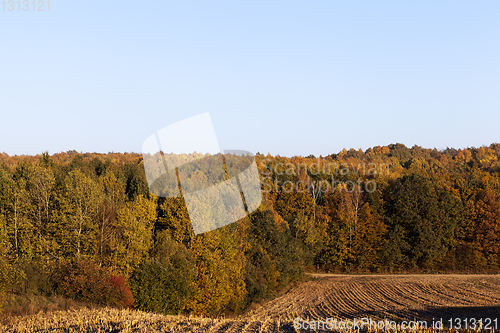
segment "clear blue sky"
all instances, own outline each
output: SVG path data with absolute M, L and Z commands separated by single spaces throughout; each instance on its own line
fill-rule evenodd
M 500 141 L 500 1 L 494 1 L 213 1 L 69 1 L 51 0 L 51 12 L 4 11 L 0 3 L 0 109 L 1 119 L 0 150 L 10 154 L 36 154 L 47 150 L 51 153 L 69 150 L 97 152 L 140 152 L 143 141 L 158 129 L 190 116 L 210 112 L 221 148 L 285 155 L 326 155 L 347 148 L 362 148 L 399 142 L 409 146 L 417 145 L 433 148 L 480 146 Z

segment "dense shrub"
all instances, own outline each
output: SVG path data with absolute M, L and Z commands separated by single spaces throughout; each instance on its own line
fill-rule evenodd
M 305 261 L 302 248 L 299 241 L 291 236 L 289 228 L 284 224 L 280 230 L 277 225 L 272 211 L 266 210 L 254 212 L 249 220 L 248 236 L 249 246 L 246 254 L 247 260 L 245 271 L 245 281 L 247 288 L 249 300 L 266 298 L 273 295 L 278 287 L 283 286 L 293 281 L 296 281 L 302 278 Z
M 11 272 L 12 277 L 9 290 L 16 294 L 41 295 L 51 296 L 55 293 L 50 280 L 50 273 L 53 269 L 52 265 L 43 262 L 39 260 L 33 260 L 19 259 L 14 262 Z
M 82 260 L 80 261 L 64 262 L 60 263 L 58 267 L 51 277 L 53 287 L 57 294 L 76 300 L 111 306 L 128 307 L 133 306 L 133 300 L 131 292 L 122 276 L 112 276 L 107 268 L 102 267 L 90 260 Z
M 127 284 L 125 279 L 121 276 L 116 276 L 112 275 L 110 279 L 111 284 L 113 287 L 113 289 L 118 296 L 118 304 L 121 306 L 131 308 L 134 304 L 134 299 L 130 288 Z
M 10 267 L 7 256 L 6 257 L 7 248 L 5 240 L 6 236 L 5 227 L 5 223 L 3 218 L 0 214 L 0 308 L 1 306 L 1 300 L 5 292 L 6 286 L 9 279 Z
M 193 259 L 188 252 L 184 245 L 175 242 L 164 232 L 159 233 L 153 253 L 152 258 L 146 261 L 137 268 L 133 274 L 130 281 L 136 302 L 136 307 L 141 310 L 150 311 L 167 314 L 177 314 L 183 310 L 187 300 L 193 293 L 192 281 L 194 281 L 195 269 L 195 264 Z

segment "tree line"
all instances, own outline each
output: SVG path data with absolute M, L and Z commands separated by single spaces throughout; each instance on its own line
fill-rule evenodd
M 304 271 L 309 269 L 342 272 L 498 272 L 500 265 L 500 145 L 494 143 L 488 147 L 440 150 L 392 144 L 384 147 L 376 146 L 365 151 L 351 149 L 327 156 L 286 157 L 257 154 L 256 159 L 261 179 L 263 201 L 259 208 L 248 217 L 222 228 L 195 236 L 183 198 L 157 198 L 149 192 L 141 155 L 131 153 L 83 154 L 72 151 L 50 155 L 46 153 L 35 156 L 10 156 L 0 153 L 0 294 L 59 295 L 75 299 L 114 306 L 126 306 L 166 314 L 187 313 L 214 316 L 229 312 L 239 313 L 252 302 L 274 296 L 279 289 L 303 278 Z M 205 177 L 199 170 L 195 177 Z

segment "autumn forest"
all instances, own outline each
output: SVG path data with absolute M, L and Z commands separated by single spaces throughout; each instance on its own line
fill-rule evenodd
M 0 295 L 56 295 L 80 301 L 118 307 L 128 307 L 165 314 L 190 314 L 212 316 L 242 312 L 253 302 L 271 298 L 284 288 L 303 279 L 306 271 L 350 273 L 496 273 L 500 271 L 500 143 L 477 148 L 436 150 L 392 144 L 370 148 L 365 151 L 352 149 L 326 156 L 286 157 L 255 154 L 263 196 L 261 206 L 246 218 L 216 230 L 195 236 L 183 198 L 156 197 L 149 192 L 142 155 L 133 153 L 81 153 L 71 151 L 50 155 L 46 152 L 36 156 L 10 156 L 0 153 Z

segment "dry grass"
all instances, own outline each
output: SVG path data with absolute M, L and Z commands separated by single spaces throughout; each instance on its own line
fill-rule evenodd
M 456 275 L 438 276 L 411 276 L 333 276 L 304 283 L 286 294 L 265 304 L 261 307 L 236 318 L 228 319 L 221 318 L 215 319 L 178 316 L 163 316 L 131 310 L 104 309 L 82 309 L 37 314 L 22 317 L 10 324 L 0 328 L 4 332 L 246 332 L 295 332 L 292 321 L 298 317 L 309 320 L 324 320 L 328 318 L 347 319 L 370 317 L 374 320 L 387 318 L 398 322 L 406 319 L 429 320 L 433 318 L 482 317 L 498 318 L 500 314 L 500 276 L 460 276 Z
M 42 313 L 47 313 L 55 311 L 86 308 L 94 308 L 97 306 L 59 297 L 47 297 L 31 295 L 18 295 L 8 294 L 0 300 L 0 324 L 8 324 L 16 321 L 18 317 L 27 316 Z

